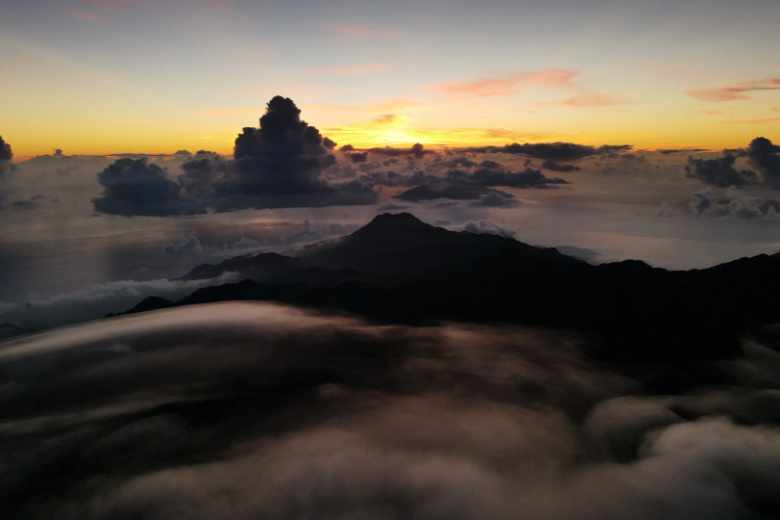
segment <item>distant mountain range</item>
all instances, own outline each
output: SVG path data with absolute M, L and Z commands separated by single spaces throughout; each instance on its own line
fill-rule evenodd
M 780 255 L 759 255 L 701 270 L 673 271 L 652 267 L 640 261 L 626 261 L 595 266 L 548 248 L 538 248 L 507 237 L 467 232 L 455 232 L 427 224 L 408 213 L 378 215 L 367 225 L 336 242 L 310 247 L 296 258 L 272 253 L 236 257 L 215 265 L 199 265 L 181 279 L 209 279 L 227 272 L 240 273 L 244 281 L 200 289 L 176 303 L 155 297 L 145 299 L 127 313 L 140 312 L 174 306 L 230 300 L 270 300 L 336 311 L 355 313 L 376 321 L 424 324 L 450 320 L 520 324 L 571 330 L 596 339 L 600 354 L 625 361 L 676 358 L 693 359 L 727 357 L 739 353 L 739 340 L 749 334 L 762 334 L 764 326 L 780 320 Z

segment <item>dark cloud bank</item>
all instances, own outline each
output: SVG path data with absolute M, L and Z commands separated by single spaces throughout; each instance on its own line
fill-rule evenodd
M 235 140 L 234 156 L 231 160 L 203 150 L 194 155 L 184 149 L 174 156 L 183 162 L 180 176 L 171 175 L 167 170 L 143 157 L 124 156 L 97 176 L 104 193 L 93 201 L 95 210 L 104 214 L 158 216 L 183 215 L 251 209 L 372 204 L 378 202 L 378 192 L 381 187 L 407 187 L 415 191 L 401 198 L 420 200 L 444 198 L 473 201 L 478 205 L 505 207 L 516 205 L 511 194 L 503 194 L 491 188 L 546 188 L 568 183 L 563 179 L 545 176 L 541 171 L 529 167 L 531 158 L 543 160 L 542 169 L 568 173 L 581 169 L 571 162 L 594 156 L 616 156 L 630 150 L 628 145 L 610 145 L 595 147 L 564 142 L 508 145 L 439 152 L 427 150 L 420 143 L 407 148 L 382 147 L 359 150 L 347 144 L 336 151 L 336 144 L 300 118 L 300 111 L 292 100 L 277 95 L 269 103 L 258 127 L 245 127 Z M 526 170 L 513 171 L 492 160 L 477 162 L 466 156 L 477 153 L 492 153 L 526 156 Z M 441 167 L 449 167 L 450 171 L 442 175 Z
M 428 327 L 380 326 L 268 304 L 220 304 L 190 307 L 121 318 L 6 343 L 0 351 L 0 507 L 7 518 L 111 519 L 398 518 L 462 519 L 505 518 L 667 519 L 772 518 L 780 512 L 776 488 L 780 465 L 778 353 L 748 342 L 743 358 L 685 366 L 605 366 L 587 359 L 588 343 L 578 337 L 520 328 L 455 325 Z
M 276 96 L 269 103 L 258 128 L 247 127 L 236 137 L 233 160 L 224 159 L 213 153 L 200 152 L 191 160 L 182 165 L 183 175 L 175 180 L 157 165 L 147 164 L 144 159 L 122 158 L 99 174 L 99 181 L 104 189 L 103 195 L 94 201 L 95 209 L 103 213 L 125 215 L 154 215 L 159 216 L 254 208 L 297 207 L 367 204 L 376 202 L 376 195 L 371 187 L 356 182 L 330 183 L 323 180 L 323 172 L 336 161 L 330 152 L 335 146 L 334 142 L 321 136 L 318 130 L 300 119 L 300 111 L 291 99 Z
M 690 158 L 687 170 L 689 176 L 700 180 L 708 185 L 723 188 L 733 186 L 762 185 L 774 190 L 780 189 L 780 148 L 764 137 L 758 137 L 752 141 L 746 150 L 742 151 L 727 150 L 721 157 L 712 159 L 704 159 Z M 746 157 L 749 165 L 754 169 L 741 168 L 737 167 L 738 157 Z

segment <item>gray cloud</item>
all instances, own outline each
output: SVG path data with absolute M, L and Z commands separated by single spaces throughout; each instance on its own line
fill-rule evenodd
M 708 159 L 689 158 L 688 164 L 686 170 L 689 177 L 696 178 L 709 185 L 719 187 L 740 186 L 757 183 L 758 179 L 754 172 L 747 170 L 737 170 L 735 166 L 737 158 L 734 155 L 726 154 L 720 158 Z
M 165 170 L 153 163 L 148 163 L 146 158 L 135 159 L 123 158 L 116 161 L 98 174 L 98 181 L 104 189 L 102 196 L 92 200 L 97 212 L 127 216 L 141 215 L 148 216 L 162 216 L 197 213 L 205 211 L 198 204 L 182 197 L 180 185 L 169 177 Z
M 632 147 L 628 145 L 605 145 L 597 147 L 564 142 L 557 142 L 553 143 L 532 143 L 521 144 L 515 143 L 499 147 L 472 148 L 471 151 L 501 153 L 521 155 L 545 160 L 560 161 L 573 161 L 592 156 L 618 154 L 629 151 Z
M 409 202 L 421 202 L 441 199 L 462 200 L 481 201 L 483 198 L 491 196 L 493 200 L 504 200 L 508 204 L 514 200 L 514 196 L 508 193 L 491 189 L 479 184 L 446 180 L 440 180 L 412 188 L 397 195 L 398 199 Z
M 144 159 L 122 158 L 97 176 L 106 193 L 94 202 L 96 211 L 112 214 L 161 216 L 202 213 L 208 210 L 223 211 L 252 208 L 312 207 L 374 203 L 377 197 L 370 186 L 356 182 L 327 182 L 323 177 L 324 171 L 336 163 L 330 152 L 336 144 L 322 137 L 317 129 L 300 119 L 300 111 L 292 100 L 277 95 L 267 105 L 266 113 L 261 117 L 259 128 L 247 127 L 236 138 L 233 160 L 228 161 L 211 152 L 201 151 L 181 166 L 183 173 L 175 182 L 158 166 L 146 163 Z
M 770 140 L 763 137 L 758 137 L 751 142 L 747 150 L 747 155 L 751 163 L 762 175 L 765 183 L 773 189 L 780 189 L 780 147 L 773 144 Z
M 316 314 L 278 305 L 233 303 L 176 309 L 96 323 L 4 344 L 0 357 L 4 384 L 0 393 L 0 493 L 9 498 L 0 505 L 10 517 L 80 519 L 169 518 L 176 515 L 196 519 L 303 518 L 452 518 L 609 519 L 768 518 L 780 511 L 775 489 L 780 460 L 778 353 L 749 343 L 742 358 L 687 367 L 665 366 L 661 386 L 652 371 L 589 362 L 582 338 L 522 328 L 451 325 L 419 328 L 371 325 L 354 319 Z

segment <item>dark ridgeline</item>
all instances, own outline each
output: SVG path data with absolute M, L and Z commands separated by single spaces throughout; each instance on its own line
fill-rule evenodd
M 173 306 L 230 300 L 268 300 L 355 313 L 377 321 L 425 324 L 443 320 L 508 323 L 560 328 L 595 335 L 606 357 L 626 360 L 715 358 L 731 356 L 739 352 L 739 339 L 748 333 L 760 334 L 762 326 L 780 319 L 780 255 L 760 255 L 701 270 L 671 271 L 652 267 L 640 261 L 626 261 L 595 266 L 548 248 L 537 248 L 506 237 L 448 230 L 426 224 L 410 214 L 381 214 L 366 226 L 336 242 L 309 248 L 296 258 L 275 254 L 259 254 L 229 259 L 217 265 L 201 265 L 192 270 L 184 279 L 210 278 L 226 272 L 238 272 L 245 281 L 201 289 L 179 302 L 167 302 L 161 299 L 146 299 L 128 313 Z

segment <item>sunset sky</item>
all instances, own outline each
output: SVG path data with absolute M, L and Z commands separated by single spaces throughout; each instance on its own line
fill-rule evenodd
M 1 2 L 0 39 L 4 57 L 0 66 L 0 131 L 19 159 L 63 148 L 67 153 L 172 152 L 180 148 L 231 152 L 238 127 L 256 125 L 266 101 L 276 93 L 294 98 L 308 121 L 340 144 L 371 146 L 388 144 L 465 145 L 562 140 L 588 144 L 627 143 L 646 148 L 699 146 L 713 148 L 742 146 L 756 135 L 775 134 L 780 130 L 780 4 L 776 0 L 700 1 L 551 0 L 543 3 L 518 0 L 333 1 L 151 0 L 43 0 L 32 2 Z

